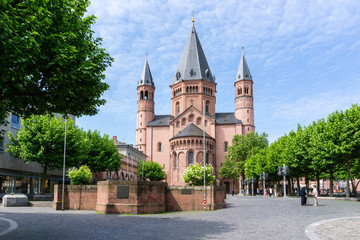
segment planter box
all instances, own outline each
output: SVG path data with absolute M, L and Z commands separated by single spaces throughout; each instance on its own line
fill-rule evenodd
M 20 194 L 18 195 L 5 195 L 2 200 L 2 205 L 3 207 L 20 206 L 28 206 L 28 197 L 26 195 Z

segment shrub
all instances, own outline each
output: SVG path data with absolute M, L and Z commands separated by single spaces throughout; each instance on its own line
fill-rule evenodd
M 165 180 L 166 178 L 166 174 L 163 169 L 163 168 L 159 163 L 155 162 L 150 162 L 152 161 L 145 162 L 142 160 L 138 162 L 138 180 L 141 180 L 142 178 L 142 174 L 144 174 L 144 180 L 146 181 L 147 179 L 151 181 L 158 181 Z
M 67 171 L 67 175 L 70 179 L 72 184 L 75 185 L 86 185 L 90 183 L 92 179 L 92 173 L 89 168 L 85 164 L 84 166 L 80 166 L 80 168 L 79 169 L 75 168 L 73 168 Z
M 183 174 L 183 178 L 184 182 L 194 186 L 202 186 L 204 183 L 204 167 L 197 163 L 198 164 L 193 164 L 184 170 Z M 212 166 L 208 164 L 205 167 L 205 185 L 211 185 L 215 180 L 214 170 Z

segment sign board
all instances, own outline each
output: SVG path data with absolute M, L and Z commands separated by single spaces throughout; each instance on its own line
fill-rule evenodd
M 120 199 L 128 199 L 129 197 L 129 186 L 117 186 L 117 198 Z

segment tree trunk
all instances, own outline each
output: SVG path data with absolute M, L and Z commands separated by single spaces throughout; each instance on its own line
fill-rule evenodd
M 298 175 L 296 176 L 297 186 L 297 196 L 300 196 L 300 179 Z
M 288 182 L 289 194 L 291 197 L 292 193 L 292 184 L 290 176 L 288 178 Z
M 330 180 L 329 178 L 330 182 L 330 191 L 329 196 L 332 197 L 333 197 L 333 172 L 332 168 L 330 168 L 329 172 L 329 176 Z
M 305 179 L 306 191 L 309 192 L 309 181 L 307 173 L 305 176 Z
M 349 198 L 350 196 L 350 188 L 349 184 L 350 180 L 350 156 L 348 156 L 346 157 L 347 165 L 347 175 L 346 190 L 346 197 Z
M 45 182 L 47 174 L 47 167 L 48 167 L 46 163 L 43 168 L 44 169 L 43 172 L 41 182 L 40 190 L 40 194 L 43 195 L 45 194 Z

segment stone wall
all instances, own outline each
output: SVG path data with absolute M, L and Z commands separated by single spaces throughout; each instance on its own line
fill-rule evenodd
M 191 187 L 177 186 L 167 187 L 167 183 L 163 182 L 146 182 L 107 180 L 109 181 L 99 181 L 97 185 L 85 185 L 81 186 L 75 185 L 69 185 L 65 186 L 64 209 L 87 210 L 95 210 L 102 213 L 135 214 L 158 213 L 168 211 L 192 211 L 204 209 L 203 200 L 204 194 L 203 187 Z M 226 207 L 225 201 L 226 191 L 225 186 L 206 186 L 206 210 L 214 210 Z M 61 185 L 55 185 L 53 208 L 57 210 L 61 210 L 61 196 L 62 190 Z
M 166 211 L 187 211 L 204 210 L 204 192 L 202 186 L 185 186 L 187 187 L 179 186 L 172 186 L 167 188 L 166 195 L 166 202 L 167 206 Z M 206 210 L 214 210 L 226 207 L 225 200 L 226 192 L 225 186 L 206 186 Z
M 64 189 L 64 209 L 85 210 L 95 210 L 96 208 L 97 199 L 98 185 L 66 185 Z M 62 185 L 55 185 L 54 190 L 54 195 L 53 208 L 57 210 L 61 210 L 62 196 Z
M 109 180 L 111 181 L 104 181 L 98 182 L 98 201 L 96 205 L 96 210 L 105 213 L 121 213 L 119 214 L 128 213 L 138 214 L 163 212 L 166 210 L 165 195 L 166 183 L 162 182 L 152 182 L 120 181 Z

